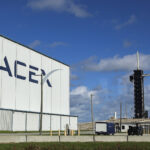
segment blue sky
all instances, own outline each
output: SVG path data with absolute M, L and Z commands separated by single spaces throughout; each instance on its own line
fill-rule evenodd
M 132 70 L 136 68 L 136 51 L 139 50 L 140 56 L 141 68 L 145 70 L 146 73 L 150 72 L 150 13 L 150 1 L 146 0 L 141 1 L 139 0 L 100 0 L 51 0 L 0 0 L 0 34 L 33 48 L 40 52 L 59 60 L 71 66 L 71 114 L 79 116 L 79 121 L 81 122 L 90 121 L 90 94 L 94 93 L 94 112 L 95 120 L 100 120 L 107 119 L 113 115 L 115 111 L 119 114 L 119 103 L 122 102 L 124 110 L 126 105 L 127 107 L 128 117 L 133 116 L 133 87 L 128 78 L 131 73 L 132 75 Z M 145 101 L 146 109 L 150 111 L 150 79 L 146 78 L 145 81 Z

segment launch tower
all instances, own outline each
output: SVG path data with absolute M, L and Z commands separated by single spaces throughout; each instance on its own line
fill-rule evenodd
M 139 64 L 139 54 L 137 51 L 137 68 L 138 69 L 134 70 L 134 74 L 130 76 L 130 81 L 133 82 L 134 86 L 134 118 L 148 118 L 148 111 L 145 111 L 144 106 L 144 76 L 150 76 L 149 74 L 143 74 L 143 70 L 140 69 Z

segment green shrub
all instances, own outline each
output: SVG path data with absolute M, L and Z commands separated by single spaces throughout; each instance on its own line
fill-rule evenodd
M 138 142 L 134 143 L 134 142 L 120 142 L 115 143 L 115 142 L 110 143 L 102 142 L 87 142 L 85 143 L 27 143 L 9 144 L 0 144 L 0 150 L 150 150 L 150 143 Z

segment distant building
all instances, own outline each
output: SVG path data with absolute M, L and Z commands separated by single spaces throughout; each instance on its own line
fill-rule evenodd
M 127 132 L 129 126 L 133 126 L 137 124 L 137 123 L 141 126 L 143 127 L 144 131 L 144 133 L 149 134 L 150 134 L 150 119 L 146 118 L 148 119 L 129 119 L 125 118 L 124 120 L 124 117 L 121 121 L 122 126 L 121 124 L 122 133 L 123 132 Z M 78 128 L 81 130 L 86 130 L 86 131 L 90 130 L 88 131 L 92 130 L 92 123 L 90 122 L 86 122 L 88 123 L 80 123 L 78 124 Z M 116 119 L 112 118 L 109 120 L 103 120 L 103 122 L 110 122 L 115 123 L 116 132 L 119 132 L 120 123 L 120 119 Z

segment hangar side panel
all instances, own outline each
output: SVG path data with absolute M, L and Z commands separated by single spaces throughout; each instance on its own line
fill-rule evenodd
M 70 109 L 69 111 L 70 107 L 69 92 L 70 89 L 69 88 L 70 84 L 69 81 L 70 76 L 69 78 L 69 67 L 61 64 L 61 113 L 67 115 L 71 114 L 70 113 Z
M 12 112 L 10 111 L 0 110 L 0 120 L 1 118 L 0 123 L 0 130 L 7 131 L 11 131 L 12 129 Z
M 35 114 L 29 113 L 27 115 L 27 131 L 38 131 L 39 129 L 39 119 L 40 115 L 39 114 Z
M 42 130 L 46 131 L 50 131 L 50 115 L 43 115 L 42 124 Z
M 23 47 L 19 45 L 17 45 L 17 59 L 18 63 L 21 62 L 23 63 L 21 65 L 19 64 L 16 65 L 17 75 L 18 76 L 16 82 L 16 109 L 19 110 L 29 110 L 29 97 L 30 93 L 29 88 L 29 76 L 28 78 L 29 74 L 29 51 L 28 49 Z M 24 78 L 24 80 L 20 79 L 20 77 Z
M 52 102 L 52 87 L 49 87 L 46 79 L 45 81 L 44 79 L 43 88 L 43 112 L 47 113 L 51 113 L 52 112 L 51 108 Z M 44 56 L 42 56 L 42 69 L 45 71 L 46 75 L 50 73 L 52 71 L 51 66 L 51 59 L 48 58 Z M 49 76 L 47 77 L 49 78 L 47 78 L 49 82 L 51 85 L 51 79 L 52 79 L 51 75 Z M 43 76 L 43 80 L 45 77 L 47 76 Z
M 1 74 L 2 70 L 0 70 L 0 106 L 1 108 L 2 98 L 2 88 L 1 90 L 2 84 L 2 78 Z M 2 63 L 2 53 L 3 53 L 2 49 L 3 45 L 2 44 L 2 38 L 0 36 L 0 67 Z
M 53 73 L 52 76 L 52 113 L 59 114 L 60 114 L 60 107 L 61 109 L 60 102 L 61 97 L 60 94 L 60 63 L 56 62 L 57 61 L 52 60 L 52 70 L 54 70 L 59 69 Z
M 1 89 L 2 93 L 2 100 L 1 107 L 4 108 L 11 109 L 15 109 L 16 107 L 15 96 L 16 80 L 13 76 L 14 76 L 14 61 L 16 58 L 16 45 L 12 42 L 8 40 L 3 38 L 3 53 L 1 54 L 2 56 L 2 61 L 1 66 L 6 67 L 6 66 L 4 62 L 4 58 L 5 58 L 5 62 L 7 62 L 8 62 L 9 68 L 8 70 L 8 66 L 7 69 L 8 71 L 9 69 L 9 74 L 7 71 L 3 71 L 1 72 L 2 86 L 1 85 L 2 91 Z
M 13 115 L 13 131 L 25 131 L 25 125 L 26 117 L 26 113 L 18 112 L 14 112 Z
M 30 86 L 30 111 L 38 111 L 38 112 L 40 111 L 41 99 L 41 77 L 39 76 L 32 75 L 30 79 L 31 80 L 33 81 L 31 82 L 32 81 L 29 82 Z M 41 55 L 38 54 L 38 53 L 31 51 L 30 52 L 30 66 L 29 70 L 30 72 L 34 72 L 36 75 L 40 75 L 41 74 L 41 70 L 38 68 L 41 68 Z
M 69 116 L 61 116 L 61 130 L 66 130 L 67 124 L 69 127 Z
M 77 130 L 78 129 L 77 125 L 78 123 L 78 118 L 76 117 L 70 117 L 70 129 L 73 130 Z
M 56 131 L 60 130 L 60 116 L 52 115 L 51 116 L 51 130 L 55 131 L 58 130 Z
M 4 70 L 0 70 L 0 107 L 6 109 L 22 110 L 27 111 L 31 111 L 40 112 L 41 98 L 41 77 L 33 75 L 34 73 L 40 75 L 42 67 L 45 73 L 53 72 L 48 78 L 52 86 L 53 87 L 49 87 L 46 82 L 44 83 L 43 94 L 43 112 L 48 113 L 64 114 L 69 115 L 70 111 L 69 110 L 69 67 L 59 62 L 45 56 L 29 49 L 25 47 L 2 37 L 0 37 L 0 66 L 6 67 L 4 59 L 6 55 L 8 63 L 10 69 L 10 73 Z M 26 78 L 24 80 L 15 77 L 15 59 L 26 65 L 18 64 L 16 70 L 17 70 L 17 75 L 19 75 Z M 30 76 L 29 78 L 29 74 L 33 74 Z M 54 73 L 53 71 L 57 69 Z

